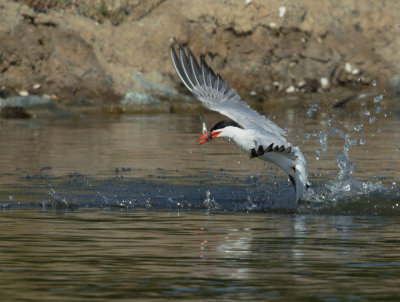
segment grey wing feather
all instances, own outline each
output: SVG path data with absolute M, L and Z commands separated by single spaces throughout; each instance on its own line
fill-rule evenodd
M 249 107 L 247 103 L 241 99 L 239 95 L 218 73 L 216 76 L 214 72 L 201 57 L 199 65 L 189 48 L 187 56 L 181 44 L 179 47 L 179 59 L 174 49 L 171 45 L 170 51 L 172 60 L 177 73 L 183 83 L 203 104 L 207 108 L 211 110 L 216 111 L 234 120 L 245 128 L 262 130 L 268 132 L 272 135 L 277 137 L 286 135 L 285 131 L 268 119 Z

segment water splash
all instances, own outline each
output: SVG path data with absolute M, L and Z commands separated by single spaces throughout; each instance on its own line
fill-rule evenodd
M 317 188 L 313 188 L 309 190 L 306 195 L 307 200 L 319 202 L 329 202 L 331 201 L 336 202 L 340 200 L 349 199 L 362 195 L 367 195 L 373 192 L 385 190 L 381 182 L 365 182 L 354 179 L 353 176 L 355 169 L 355 164 L 349 160 L 349 152 L 351 148 L 357 145 L 357 140 L 353 138 L 342 130 L 330 127 L 330 132 L 333 134 L 338 134 L 344 141 L 343 151 L 337 153 L 336 158 L 336 163 L 339 170 L 337 178 L 328 182 L 321 187 Z M 361 126 L 357 126 L 353 129 L 357 132 L 361 130 Z M 365 140 L 360 137 L 360 145 L 365 144 Z
M 322 149 L 323 152 L 327 151 L 328 146 L 327 141 L 328 137 L 328 133 L 326 132 L 324 132 L 320 131 L 319 134 L 319 141 L 321 145 Z
M 379 102 L 383 99 L 383 95 L 379 95 L 379 96 L 374 97 L 374 103 L 378 103 Z
M 322 108 L 317 104 L 314 104 L 310 105 L 310 106 L 307 111 L 307 115 L 310 119 L 312 117 L 313 113 L 318 111 Z
M 320 158 L 320 153 L 322 152 L 326 152 L 328 147 L 327 142 L 328 137 L 328 133 L 326 132 L 320 131 L 319 134 L 319 143 L 321 144 L 321 148 L 320 148 L 315 151 L 316 159 L 317 160 L 321 159 Z M 312 136 L 316 136 L 316 132 L 312 134 L 314 135 Z
M 218 210 L 220 208 L 218 204 L 215 200 L 215 199 L 211 197 L 211 193 L 208 189 L 206 192 L 206 197 L 203 202 L 204 207 L 209 210 Z

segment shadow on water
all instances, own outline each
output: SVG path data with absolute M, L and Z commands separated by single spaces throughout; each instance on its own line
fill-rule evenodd
M 278 124 L 287 129 L 290 142 L 299 146 L 307 158 L 312 186 L 298 208 L 293 204 L 294 191 L 285 175 L 274 167 L 257 160 L 251 160 L 233 144 L 221 141 L 199 147 L 193 143 L 201 131 L 201 124 L 197 115 L 159 115 L 69 119 L 59 120 L 0 120 L 1 147 L 0 201 L 3 208 L 15 207 L 76 208 L 86 207 L 105 208 L 203 209 L 217 211 L 287 212 L 362 215 L 399 215 L 397 180 L 400 168 L 398 132 L 400 120 L 395 109 L 396 100 L 375 96 L 356 105 L 356 109 L 333 109 L 321 101 L 298 107 L 280 109 L 270 113 Z M 210 125 L 221 118 L 211 113 L 204 117 Z M 258 108 L 261 112 L 267 108 Z

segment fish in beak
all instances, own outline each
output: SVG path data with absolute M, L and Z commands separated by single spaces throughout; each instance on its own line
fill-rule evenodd
M 215 131 L 211 132 L 206 132 L 201 135 L 197 140 L 197 144 L 200 145 L 208 142 L 218 137 L 222 132 L 223 131 Z

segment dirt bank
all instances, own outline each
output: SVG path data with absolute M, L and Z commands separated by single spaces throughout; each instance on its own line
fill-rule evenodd
M 161 0 L 129 1 L 123 6 L 107 1 L 67 1 L 61 6 L 51 1 L 24 1 L 30 5 L 5 0 L 0 3 L 0 97 L 10 97 L 25 91 L 30 94 L 45 94 L 65 105 L 113 104 L 130 92 L 160 100 L 182 96 L 185 91 L 176 76 L 170 61 L 168 47 L 172 42 L 179 40 L 185 45 L 189 45 L 196 55 L 205 55 L 207 62 L 235 87 L 243 98 L 265 100 L 276 93 L 298 93 L 341 88 L 355 90 L 364 88 L 376 83 L 376 88 L 389 89 L 389 80 L 400 73 L 398 50 L 400 46 L 400 13 L 396 1 L 323 1 L 305 0 L 293 2 L 271 1 L 224 1 L 207 0 L 203 1 L 165 1 Z

